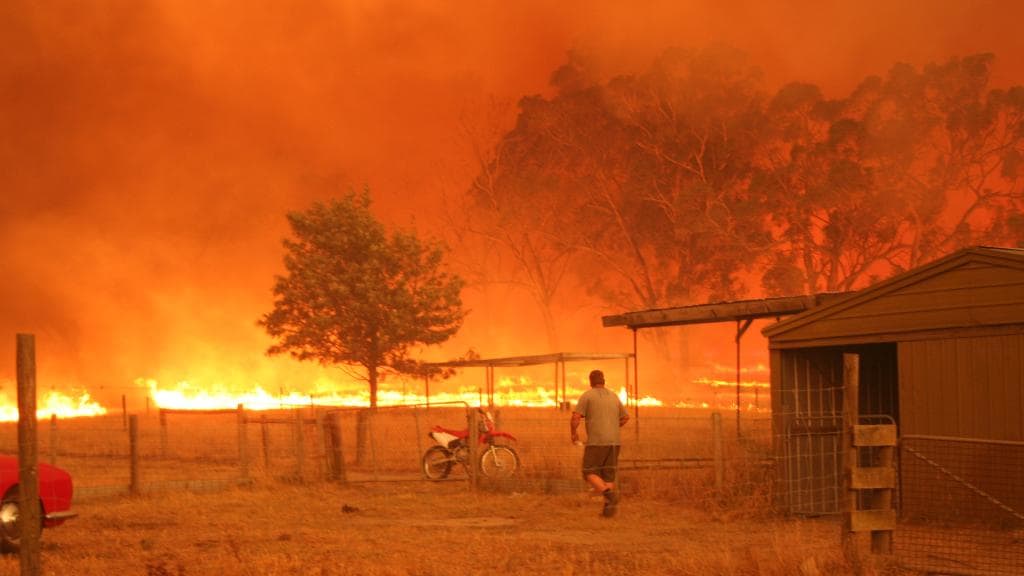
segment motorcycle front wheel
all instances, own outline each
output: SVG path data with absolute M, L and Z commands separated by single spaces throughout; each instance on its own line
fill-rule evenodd
M 483 476 L 490 478 L 500 479 L 509 477 L 515 474 L 519 467 L 520 463 L 518 455 L 512 447 L 503 445 L 493 445 L 484 450 L 480 457 L 480 469 Z
M 431 446 L 424 454 L 422 458 L 422 468 L 425 477 L 432 481 L 438 481 L 447 478 L 451 470 L 453 462 L 453 454 L 443 446 Z

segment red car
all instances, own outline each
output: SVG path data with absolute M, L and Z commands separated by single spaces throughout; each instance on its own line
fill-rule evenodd
M 72 500 L 73 486 L 70 474 L 59 468 L 40 462 L 38 464 L 39 494 L 41 509 L 41 527 L 54 527 L 75 516 L 70 510 Z M 17 551 L 20 545 L 21 529 L 19 521 L 19 462 L 16 456 L 0 455 L 0 528 L 0 549 L 5 552 Z

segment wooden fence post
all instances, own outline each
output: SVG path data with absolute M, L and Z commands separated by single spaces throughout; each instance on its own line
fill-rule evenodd
M 316 456 L 317 468 L 317 476 L 320 477 L 324 476 L 324 467 L 327 462 L 326 454 L 328 450 L 325 448 L 327 432 L 327 428 L 323 414 L 312 407 L 315 425 L 314 442 L 315 443 L 314 452 Z M 327 475 L 331 474 L 328 470 Z
M 126 395 L 122 394 L 121 402 L 122 404 L 123 427 L 126 431 L 128 428 L 128 416 L 126 404 Z
M 239 462 L 240 470 L 240 479 L 244 482 L 249 480 L 249 455 L 247 437 L 247 418 L 243 403 L 239 403 L 236 408 L 237 414 Z
M 139 461 L 138 438 L 138 419 L 136 415 L 131 415 L 129 419 L 129 437 L 130 459 L 130 481 L 129 490 L 130 494 L 134 496 L 140 493 Z
M 724 485 L 724 463 L 722 441 L 722 421 L 720 413 L 716 412 L 711 414 L 713 455 L 715 479 L 715 489 L 719 494 L 723 491 Z
M 479 483 L 479 471 L 478 467 L 479 451 L 479 417 L 477 409 L 470 407 L 467 415 L 469 435 L 467 439 L 468 445 L 468 457 L 467 468 L 471 488 L 476 489 Z
M 37 412 L 35 343 L 34 334 L 16 334 L 16 347 L 17 396 L 19 415 L 18 424 L 19 486 L 19 517 L 21 537 L 19 555 L 22 576 L 39 576 L 41 569 L 41 557 L 40 540 L 41 524 L 39 500 L 38 479 Z
M 872 508 L 876 510 L 892 510 L 893 491 L 896 486 L 896 479 L 894 471 L 895 443 L 896 441 L 894 437 L 892 446 L 879 447 L 875 465 L 877 469 L 887 472 L 892 472 L 892 478 L 885 488 L 876 490 L 872 504 Z M 872 551 L 876 553 L 888 554 L 892 552 L 892 530 L 873 530 L 871 538 Z
M 260 418 L 261 440 L 262 448 L 265 473 L 269 473 L 270 469 L 270 448 L 269 427 L 266 415 L 261 415 Z
M 843 516 L 842 529 L 842 544 L 847 557 L 854 565 L 855 570 L 859 572 L 862 559 L 866 550 L 866 533 L 853 530 L 853 520 L 858 508 L 858 491 L 852 487 L 851 479 L 853 472 L 859 465 L 859 451 L 854 442 L 854 429 L 859 423 L 859 354 L 843 354 L 843 408 L 842 451 L 844 495 L 842 505 Z
M 58 448 L 59 437 L 58 434 L 57 414 L 51 414 L 50 425 L 50 441 L 49 460 L 50 464 L 55 466 L 57 462 Z
M 305 457 L 304 452 L 304 443 L 302 409 L 295 409 L 295 431 L 294 435 L 295 439 L 296 475 L 297 481 L 302 482 L 304 477 L 304 461 Z
M 327 418 L 327 428 L 329 451 L 331 479 L 335 480 L 342 484 L 347 483 L 347 476 L 345 464 L 344 451 L 342 441 L 341 416 L 341 412 L 330 412 Z
M 896 424 L 859 424 L 859 356 L 855 354 L 844 354 L 844 429 L 844 461 L 845 467 L 843 479 L 846 490 L 844 533 L 846 547 L 856 565 L 863 550 L 869 545 L 872 553 L 891 553 L 892 532 L 896 523 L 895 512 L 892 508 L 892 493 L 896 486 L 896 476 L 893 464 L 897 435 Z M 861 466 L 860 451 L 863 447 L 876 452 L 874 461 L 865 466 Z M 863 502 L 858 502 L 861 490 L 868 490 Z
M 166 459 L 168 455 L 168 430 L 167 415 L 164 409 L 162 407 L 159 412 L 160 434 L 160 439 L 161 457 Z
M 415 426 L 415 435 L 417 443 L 417 454 L 421 455 L 424 453 L 421 430 L 420 425 L 421 425 L 420 418 L 420 411 L 417 407 L 412 409 L 413 413 Z

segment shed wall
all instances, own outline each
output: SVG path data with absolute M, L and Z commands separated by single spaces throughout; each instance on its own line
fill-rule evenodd
M 901 342 L 898 346 L 898 364 L 900 384 L 900 410 L 901 434 L 940 436 L 1012 441 L 1024 441 L 1024 332 L 1015 334 L 965 337 Z

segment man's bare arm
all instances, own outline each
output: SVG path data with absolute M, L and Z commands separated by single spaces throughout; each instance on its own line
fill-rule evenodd
M 578 428 L 583 416 L 578 413 L 573 412 L 571 416 L 570 426 L 571 436 L 571 441 L 574 443 L 578 442 L 579 440 Z

